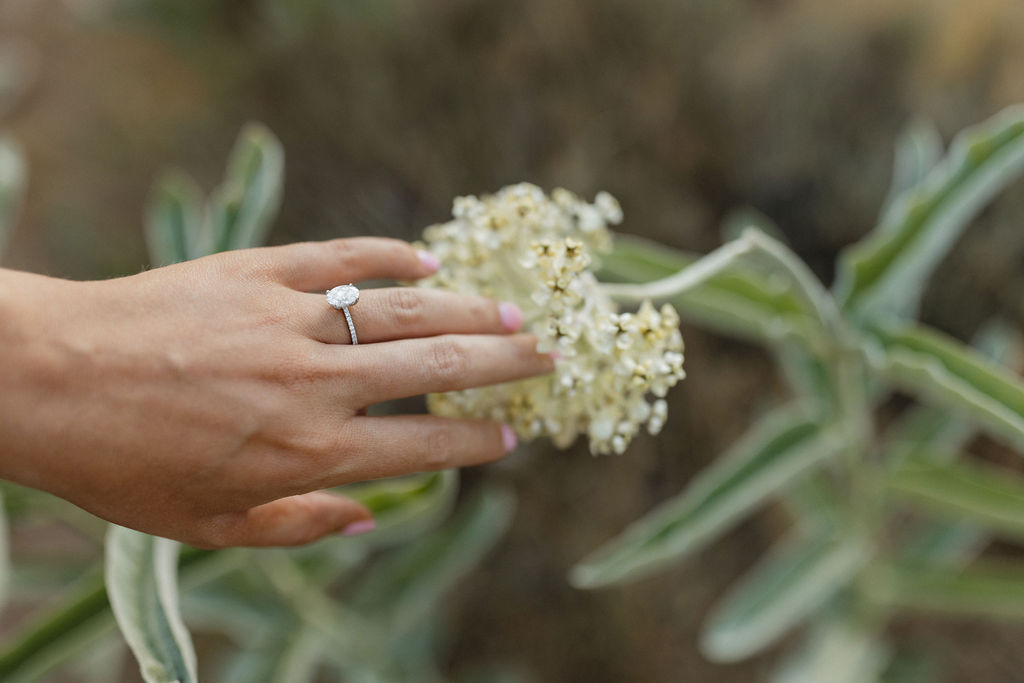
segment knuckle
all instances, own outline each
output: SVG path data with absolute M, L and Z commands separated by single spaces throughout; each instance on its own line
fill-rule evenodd
M 388 305 L 393 319 L 396 324 L 402 326 L 421 322 L 425 315 L 425 305 L 422 293 L 410 288 L 396 288 L 389 293 L 388 300 Z
M 432 470 L 448 469 L 452 464 L 456 440 L 455 436 L 451 429 L 445 428 L 432 429 L 426 436 L 425 442 L 426 448 L 426 456 L 423 463 L 425 469 Z
M 438 377 L 447 385 L 458 385 L 466 373 L 469 363 L 469 353 L 464 343 L 453 337 L 443 337 L 434 342 L 430 353 L 431 367 Z

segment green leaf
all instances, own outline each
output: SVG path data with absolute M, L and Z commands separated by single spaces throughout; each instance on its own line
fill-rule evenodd
M 464 509 L 438 530 L 407 546 L 397 549 L 377 563 L 365 579 L 354 587 L 350 605 L 370 617 L 383 618 L 394 628 L 408 628 L 420 621 L 439 600 L 443 593 L 455 586 L 458 581 L 482 559 L 509 527 L 514 510 L 514 497 L 502 490 L 489 490 L 467 503 Z
M 820 428 L 813 410 L 802 406 L 778 411 L 762 421 L 720 458 L 704 470 L 681 494 L 661 505 L 573 568 L 570 579 L 576 587 L 590 588 L 637 579 L 698 550 L 731 527 L 771 496 L 781 492 L 805 472 L 839 452 L 844 442 L 834 430 Z
M 918 187 L 941 160 L 943 149 L 943 143 L 940 135 L 933 124 L 923 121 L 915 121 L 904 129 L 897 140 L 893 168 L 893 176 L 888 195 L 883 205 L 879 228 L 894 230 L 900 226 L 899 222 L 892 219 L 888 214 L 893 211 L 900 199 L 908 192 Z
M 214 252 L 262 246 L 280 207 L 283 190 L 284 170 L 284 153 L 280 142 L 268 128 L 259 123 L 250 123 L 242 131 L 231 154 L 225 181 L 212 195 L 207 212 L 207 229 L 214 238 Z
M 1013 373 L 988 360 L 952 338 L 920 326 L 910 326 L 897 329 L 875 329 L 875 334 L 885 351 L 874 360 L 892 382 L 926 402 L 951 410 L 976 423 L 992 435 L 999 437 L 1018 447 L 1024 447 L 1024 383 Z
M 1024 481 L 1011 471 L 966 462 L 952 463 L 939 463 L 917 460 L 908 462 L 889 474 L 886 481 L 887 489 L 899 499 L 909 502 L 930 512 L 954 520 L 974 523 L 992 531 L 1024 538 Z
M 283 622 L 288 627 L 273 638 L 255 647 L 244 650 L 234 657 L 224 675 L 218 678 L 223 683 L 250 683 L 256 681 L 263 683 L 310 683 L 317 680 L 324 649 L 331 645 L 323 635 L 309 628 Z
M 166 265 L 183 261 L 198 255 L 202 220 L 202 192 L 190 176 L 182 172 L 172 170 L 164 173 L 155 184 L 148 200 L 145 221 L 145 236 L 151 259 L 155 265 Z
M 9 234 L 13 227 L 24 192 L 27 180 L 27 173 L 25 164 L 22 156 L 12 140 L 5 137 L 0 137 L 0 254 L 2 252 Z
M 879 572 L 871 578 L 868 587 L 876 601 L 892 609 L 906 609 L 969 616 L 1014 619 L 1024 619 L 1024 566 L 1016 563 L 990 561 L 974 563 L 967 569 L 937 568 L 914 564 L 899 565 Z
M 802 647 L 792 656 L 786 659 L 771 679 L 773 683 L 875 683 L 886 664 L 888 649 L 881 640 L 880 630 L 857 622 L 851 615 L 829 615 L 810 626 L 811 632 Z
M 196 658 L 190 637 L 179 615 L 177 584 L 178 543 L 111 524 L 106 543 L 105 579 L 112 609 L 120 629 L 139 663 L 143 678 L 149 683 L 196 682 Z
M 10 556 L 8 532 L 8 521 L 6 517 L 6 510 L 2 494 L 0 494 L 0 609 L 5 605 L 12 573 L 10 561 Z
M 375 545 L 383 543 L 388 545 L 417 538 L 449 515 L 454 506 L 458 490 L 459 475 L 457 470 L 447 470 L 380 481 L 375 481 L 347 486 L 340 489 L 343 493 L 366 506 L 373 514 L 378 527 L 373 535 L 365 537 L 368 542 L 372 539 Z
M 1009 184 L 1024 168 L 1024 108 L 1012 107 L 988 121 L 960 133 L 953 142 L 948 155 L 921 184 L 904 194 L 885 215 L 885 221 L 862 241 L 849 248 L 841 255 L 835 288 L 837 296 L 844 308 L 865 320 L 894 315 L 907 316 L 915 311 L 925 282 L 968 223 L 995 194 Z
M 98 572 L 86 575 L 73 588 L 70 595 L 65 596 L 53 607 L 32 618 L 5 641 L 0 656 L 0 679 L 6 683 L 34 683 L 109 633 L 114 632 L 115 628 L 102 575 Z M 218 564 L 217 560 L 225 555 L 225 551 L 213 552 L 189 548 L 182 552 L 179 564 L 183 580 L 189 585 L 196 580 L 202 580 L 211 575 L 211 567 Z
M 752 655 L 771 645 L 823 605 L 852 579 L 869 558 L 868 547 L 858 536 L 849 534 L 838 535 L 829 530 L 810 533 L 799 533 L 783 542 L 736 586 L 714 610 L 702 629 L 701 651 L 712 660 L 726 662 L 739 660 Z
M 792 338 L 808 340 L 815 337 L 817 325 L 800 300 L 781 277 L 768 276 L 753 269 L 737 267 L 725 273 L 718 274 L 699 286 L 670 299 L 682 316 L 716 330 L 754 341 L 776 343 Z M 665 278 L 689 267 L 699 260 L 699 255 L 682 252 L 637 237 L 617 235 L 613 252 L 601 258 L 602 280 L 639 283 Z

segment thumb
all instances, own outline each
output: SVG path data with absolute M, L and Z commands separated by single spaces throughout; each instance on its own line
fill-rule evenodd
M 370 531 L 375 527 L 371 513 L 365 507 L 349 498 L 322 491 L 315 491 L 309 493 L 287 497 L 254 507 L 246 511 L 221 516 L 216 519 L 213 535 L 216 539 L 216 545 L 221 547 L 244 546 L 291 546 L 307 544 L 330 534 L 356 535 Z

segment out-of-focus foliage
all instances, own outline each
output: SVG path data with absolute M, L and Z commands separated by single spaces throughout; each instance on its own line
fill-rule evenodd
M 1024 380 L 1005 364 L 1020 356 L 1020 342 L 1002 326 L 991 325 L 973 349 L 911 320 L 930 275 L 984 203 L 1024 171 L 1024 108 L 1015 107 L 959 135 L 941 159 L 931 129 L 913 126 L 898 145 L 893 191 L 877 228 L 841 258 L 834 293 L 830 295 L 784 245 L 754 228 L 701 260 L 637 241 L 624 242 L 607 263 L 608 271 L 625 280 L 663 279 L 646 284 L 614 286 L 622 297 L 669 296 L 683 314 L 727 332 L 755 338 L 775 349 L 804 407 L 775 409 L 677 496 L 637 522 L 574 568 L 571 578 L 579 587 L 592 588 L 637 579 L 699 550 L 769 498 L 785 500 L 795 530 L 725 597 L 705 623 L 701 645 L 708 658 L 728 662 L 748 657 L 773 644 L 801 623 L 810 622 L 809 637 L 800 654 L 783 663 L 773 680 L 781 682 L 905 680 L 901 657 L 886 635 L 887 622 L 906 609 L 1023 619 L 1024 564 L 973 560 L 987 538 L 1020 539 L 1024 530 L 1024 479 L 1009 469 L 956 457 L 975 429 L 1019 449 L 1024 443 Z M 883 433 L 873 425 L 878 405 L 899 389 L 921 401 Z

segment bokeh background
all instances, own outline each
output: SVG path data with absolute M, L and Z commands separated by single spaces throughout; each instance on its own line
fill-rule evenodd
M 248 120 L 264 121 L 281 139 L 288 155 L 285 200 L 271 242 L 370 234 L 414 239 L 426 224 L 446 220 L 454 195 L 489 191 L 522 179 L 587 195 L 606 189 L 619 198 L 627 215 L 622 230 L 701 252 L 721 242 L 720 226 L 731 210 L 750 206 L 774 220 L 797 252 L 829 283 L 836 252 L 872 227 L 889 183 L 894 138 L 913 119 L 933 121 L 945 137 L 1024 97 L 1024 3 L 1014 0 L 855 0 L 828 4 L 811 0 L 693 0 L 353 1 L 0 0 L 0 36 L 6 61 L 20 64 L 21 88 L 0 103 L 0 126 L 16 135 L 32 171 L 27 201 L 2 265 L 73 278 L 106 278 L 148 267 L 141 229 L 143 208 L 153 177 L 168 164 L 185 168 L 209 188 L 217 183 L 238 130 Z M 753 415 L 785 392 L 765 353 L 756 348 L 685 326 L 689 377 L 671 396 L 669 425 L 659 438 L 640 438 L 623 457 L 591 458 L 584 445 L 561 453 L 536 444 L 500 467 L 470 471 L 467 488 L 490 476 L 512 481 L 521 503 L 511 534 L 449 601 L 447 662 L 453 671 L 489 661 L 510 662 L 545 682 L 759 681 L 779 651 L 733 666 L 712 665 L 697 652 L 697 627 L 711 604 L 787 525 L 783 514 L 763 513 L 688 563 L 631 586 L 595 592 L 576 592 L 564 580 L 569 566 L 680 488 L 744 429 Z M 923 320 L 964 339 L 993 314 L 1024 325 L 1024 195 L 1018 182 L 986 212 L 944 263 L 924 304 Z M 941 656 L 949 681 L 980 683 L 1024 680 L 1024 626 L 908 618 L 896 624 L 894 637 Z M 999 459 L 995 445 L 982 442 L 975 448 Z M 124 681 L 139 680 L 129 662 Z

